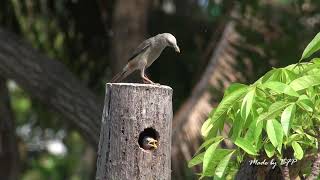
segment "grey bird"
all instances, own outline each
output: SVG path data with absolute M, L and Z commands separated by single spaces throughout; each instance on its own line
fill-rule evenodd
M 118 82 L 122 80 L 130 74 L 136 70 L 140 70 L 140 74 L 143 80 L 148 83 L 154 84 L 145 74 L 145 69 L 149 67 L 160 55 L 164 49 L 168 46 L 174 48 L 176 52 L 180 53 L 180 50 L 177 44 L 176 38 L 171 34 L 169 33 L 162 33 L 148 39 L 142 42 L 135 50 L 132 55 L 129 59 L 127 65 L 123 68 L 122 72 L 118 73 L 111 81 L 112 82 Z

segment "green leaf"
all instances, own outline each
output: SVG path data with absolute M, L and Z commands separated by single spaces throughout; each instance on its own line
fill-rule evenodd
M 314 53 L 320 49 L 320 34 L 319 32 L 307 46 L 303 52 L 301 59 L 301 60 L 309 57 Z
M 319 72 L 320 64 L 313 63 L 309 63 L 303 70 L 301 74 L 306 74 L 306 73 L 310 75 L 317 75 L 317 73 L 311 73 L 314 72 Z
M 261 139 L 260 136 L 262 132 L 263 127 L 263 123 L 262 122 L 258 122 L 256 125 L 256 127 L 254 133 L 255 141 L 256 143 Z
M 201 177 L 208 176 L 213 176 L 215 172 L 215 169 L 216 167 L 223 158 L 231 152 L 231 150 L 225 149 L 215 149 L 214 153 L 210 157 L 210 159 L 207 159 L 207 162 L 208 161 L 206 166 L 206 170 L 205 171 L 204 166 L 205 160 L 206 162 L 206 156 L 204 156 L 203 166 L 203 170 L 202 175 Z
M 250 111 L 252 107 L 253 102 L 255 94 L 256 87 L 255 89 L 255 87 L 251 89 L 245 96 L 242 103 L 241 108 L 241 116 L 246 120 L 248 118 Z
M 228 166 L 229 163 L 232 156 L 235 151 L 232 151 L 232 152 L 223 158 L 219 163 L 216 168 L 215 173 L 215 178 L 221 179 L 220 178 L 224 177 L 224 175 Z
M 221 142 L 221 140 L 225 139 L 221 136 L 216 136 L 216 137 L 208 139 L 209 140 L 204 140 L 206 141 L 202 143 L 202 144 L 198 149 L 195 154 L 199 153 L 202 149 L 207 147 L 213 143 L 217 141 Z
M 242 128 L 245 122 L 244 121 L 241 117 L 240 113 L 239 111 L 236 115 L 236 116 L 233 123 L 232 130 L 232 134 L 231 138 L 232 140 L 236 140 L 238 136 L 239 137 L 240 136 Z
M 317 64 L 320 64 L 320 58 L 313 58 L 310 62 Z
M 246 139 L 239 137 L 238 137 L 235 142 L 235 144 L 246 152 L 251 155 L 258 155 L 255 149 L 255 148 L 251 143 L 251 142 Z
M 302 95 L 301 95 L 297 101 L 297 105 L 298 105 L 303 109 L 310 112 L 313 112 L 313 109 L 314 105 L 312 101 L 311 101 L 309 97 L 304 94 Z
M 213 160 L 215 156 L 215 152 L 218 146 L 221 141 L 217 141 L 219 142 L 216 142 L 209 146 L 209 147 L 205 152 L 203 162 L 203 174 L 208 174 L 208 172 L 213 172 L 211 173 L 215 172 L 212 170 L 214 170 L 212 158 Z
M 292 96 L 299 97 L 299 94 L 292 88 L 288 85 L 281 82 L 275 81 L 269 81 L 262 85 L 263 88 L 267 88 L 272 90 L 278 93 L 282 93 Z
M 277 120 L 273 119 L 267 121 L 266 128 L 267 134 L 270 140 L 274 147 L 278 147 L 277 146 L 282 144 L 283 138 L 283 130 L 280 123 Z
M 264 145 L 264 149 L 268 157 L 271 158 L 273 155 L 274 157 L 275 152 L 275 148 L 271 143 L 267 143 Z
M 203 124 L 201 128 L 201 134 L 204 138 L 205 137 L 209 134 L 210 131 L 213 127 L 213 125 L 210 118 L 208 118 Z
M 320 75 L 305 75 L 307 76 L 303 76 L 292 81 L 289 85 L 290 86 L 294 89 L 293 90 L 297 91 L 306 89 L 310 87 L 315 86 L 320 84 Z
M 283 128 L 284 133 L 287 137 L 288 136 L 290 128 L 291 128 L 291 122 L 293 118 L 296 108 L 295 104 L 292 104 L 287 107 L 286 107 L 281 116 L 281 124 Z
M 234 83 L 232 84 L 226 89 L 224 93 L 224 97 L 227 96 L 233 92 L 242 88 L 245 88 L 249 86 L 239 83 Z
M 299 160 L 301 160 L 303 158 L 303 154 L 304 154 L 302 149 L 300 145 L 295 141 L 292 142 L 292 147 L 294 150 L 294 157 L 298 159 Z
M 274 118 L 279 115 L 283 108 L 284 109 L 287 105 L 288 107 L 288 103 L 287 103 L 283 101 L 278 101 L 274 103 L 270 105 L 270 106 L 267 112 L 266 112 L 262 114 L 258 117 L 258 122 L 265 120 Z
M 216 109 L 214 113 L 212 115 L 210 119 L 210 123 L 208 123 L 213 125 L 211 126 L 206 124 L 207 127 L 206 128 L 202 128 L 201 132 L 206 132 L 210 131 L 213 127 L 216 128 L 220 127 L 223 123 L 223 118 L 227 112 L 238 100 L 242 98 L 245 93 L 246 93 L 248 88 L 246 87 L 239 87 L 239 88 L 223 98 L 223 99 Z M 215 130 L 217 129 L 213 129 Z
M 203 160 L 205 152 L 204 152 L 202 153 L 201 153 L 192 158 L 188 163 L 188 167 L 190 168 L 203 162 Z
M 286 81 L 285 80 L 286 84 L 287 84 L 291 83 L 294 79 L 298 78 L 298 75 L 296 74 L 292 71 L 288 69 L 285 69 L 283 70 Z
M 256 143 L 257 143 L 259 139 L 262 132 L 263 124 L 262 122 L 258 123 L 257 124 L 257 120 L 255 117 L 251 123 L 245 136 L 245 139 L 249 140 L 247 141 L 252 141 Z
M 282 75 L 282 70 L 280 69 L 273 69 L 268 72 L 257 81 L 258 82 L 264 83 L 268 81 L 280 81 L 281 73 Z
M 232 93 L 225 97 L 223 99 L 216 109 L 216 110 L 212 116 L 211 119 L 211 121 L 214 121 L 219 120 L 220 117 L 227 112 L 228 109 L 237 101 L 247 92 L 247 87 L 242 87 L 232 92 Z

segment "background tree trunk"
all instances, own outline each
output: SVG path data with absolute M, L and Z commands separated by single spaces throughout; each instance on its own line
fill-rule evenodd
M 123 0 L 117 0 L 115 4 L 113 18 L 112 29 L 113 33 L 111 55 L 111 64 L 114 75 L 121 70 L 127 62 L 130 57 L 130 53 L 146 38 L 147 30 L 147 22 L 149 5 L 151 1 L 147 0 L 129 0 L 131 1 Z
M 18 180 L 20 172 L 19 161 L 19 154 L 16 135 L 15 132 L 15 124 L 13 115 L 10 104 L 10 100 L 5 78 L 0 77 L 0 179 L 11 180 Z
M 130 83 L 122 84 L 107 84 L 107 88 L 105 101 L 105 105 L 103 113 L 97 164 L 97 170 L 96 179 L 102 180 L 106 179 L 115 180 L 119 179 L 128 180 L 134 179 L 139 180 L 159 179 L 164 180 L 169 180 L 171 176 L 171 141 L 172 113 L 172 89 L 167 86 L 143 85 Z M 150 137 L 158 141 L 158 147 L 153 150 L 144 149 L 143 142 L 144 137 Z
M 58 61 L 53 60 L 41 54 L 24 42 L 12 34 L 0 29 L 0 72 L 4 77 L 12 79 L 16 82 L 33 97 L 53 109 L 64 117 L 67 121 L 80 130 L 79 132 L 96 148 L 98 144 L 100 125 L 100 119 L 102 111 L 102 102 L 98 101 L 96 97 L 78 80 L 73 75 L 65 66 Z

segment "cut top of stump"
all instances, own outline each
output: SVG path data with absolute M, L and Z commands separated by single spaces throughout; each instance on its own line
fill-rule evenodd
M 106 85 L 107 87 L 116 86 L 122 86 L 126 87 L 130 86 L 133 87 L 148 88 L 152 89 L 154 88 L 158 88 L 165 89 L 171 91 L 172 91 L 172 88 L 168 86 L 164 85 L 154 84 L 149 84 L 133 83 L 107 83 Z

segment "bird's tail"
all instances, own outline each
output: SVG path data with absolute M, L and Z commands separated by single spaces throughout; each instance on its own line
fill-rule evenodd
M 128 65 L 124 67 L 122 71 L 123 72 L 120 72 L 114 76 L 111 80 L 111 83 L 114 83 L 119 82 L 129 75 L 132 70 L 130 72 L 130 69 L 128 67 Z
M 124 79 L 125 78 L 124 75 L 126 72 L 127 71 L 123 71 L 118 73 L 111 79 L 111 83 L 115 83 L 120 81 Z

